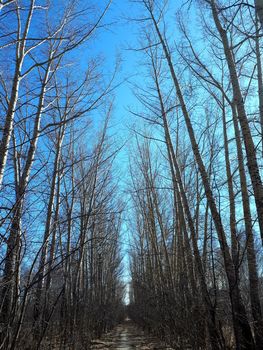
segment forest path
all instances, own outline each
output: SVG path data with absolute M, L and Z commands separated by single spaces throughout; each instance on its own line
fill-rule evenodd
M 105 335 L 102 339 L 93 341 L 91 349 L 97 349 L 104 350 L 108 349 L 121 350 L 130 350 L 139 349 L 143 350 L 154 349 L 172 349 L 159 342 L 154 338 L 146 336 L 143 331 L 138 328 L 134 323 L 127 318 L 123 323 L 119 325 L 111 332 Z

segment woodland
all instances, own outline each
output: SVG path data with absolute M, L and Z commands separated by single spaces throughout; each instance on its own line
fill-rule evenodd
M 121 0 L 0 0 L 0 350 L 89 349 L 93 340 L 114 329 L 128 316 L 139 328 L 156 337 L 173 349 L 214 350 L 263 350 L 263 191 L 263 0 L 151 0 L 123 1 L 121 17 L 112 16 Z M 130 53 L 129 63 L 116 56 L 113 66 L 109 68 L 102 54 L 109 55 L 101 40 L 116 26 L 116 20 L 134 30 L 135 45 L 127 29 L 125 51 Z M 124 67 L 132 61 L 136 69 L 135 74 L 127 74 Z M 132 98 L 120 97 L 120 89 L 131 92 Z

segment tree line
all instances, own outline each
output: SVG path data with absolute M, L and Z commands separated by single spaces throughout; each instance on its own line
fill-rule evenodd
M 130 316 L 145 328 L 163 338 L 176 349 L 263 349 L 262 286 L 263 198 L 262 169 L 263 131 L 262 38 L 262 5 L 260 1 L 222 1 L 210 0 L 188 1 L 181 5 L 175 17 L 175 3 L 167 1 L 141 0 L 137 3 L 140 9 L 136 22 L 140 27 L 140 47 L 135 49 L 143 56 L 145 78 L 143 83 L 138 81 L 134 89 L 140 106 L 130 112 L 143 122 L 135 130 L 134 156 L 130 160 L 130 181 L 129 189 L 132 206 L 130 218 L 132 248 L 130 260 L 132 278 Z
M 1 140 L 0 161 L 0 349 L 84 349 L 92 338 L 111 328 L 122 317 L 123 309 L 122 303 L 124 288 L 120 278 L 122 270 L 120 244 L 121 218 L 123 204 L 117 195 L 117 184 L 113 163 L 116 156 L 117 148 L 108 131 L 112 113 L 112 91 L 114 87 L 114 71 L 111 78 L 104 76 L 102 60 L 92 52 L 98 34 L 104 30 L 106 16 L 111 1 L 99 3 L 72 1 L 54 1 L 15 0 L 0 2 L 0 52 L 1 56 L 0 71 L 0 136 Z

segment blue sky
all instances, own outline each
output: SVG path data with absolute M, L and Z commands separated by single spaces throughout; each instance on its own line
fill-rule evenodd
M 103 69 L 105 74 L 110 78 L 115 66 L 117 60 L 121 60 L 119 71 L 116 78 L 116 83 L 122 83 L 114 92 L 115 97 L 114 102 L 114 110 L 111 122 L 112 127 L 110 132 L 116 136 L 113 137 L 117 140 L 118 146 L 128 141 L 130 135 L 128 127 L 130 116 L 127 110 L 128 106 L 132 106 L 137 104 L 128 81 L 135 80 L 138 72 L 138 55 L 128 48 L 137 46 L 137 29 L 132 22 L 128 21 L 127 15 L 134 11 L 134 7 L 129 0 L 114 0 L 108 12 L 104 22 L 110 24 L 106 28 L 106 30 L 102 30 L 98 33 L 94 42 L 94 49 L 97 54 L 103 57 Z M 128 162 L 127 147 L 124 147 L 117 157 L 115 164 L 116 171 L 119 176 L 119 188 L 120 192 L 125 191 Z M 129 263 L 128 252 L 129 247 L 127 230 L 125 220 L 123 224 L 121 243 L 124 256 L 124 268 L 123 279 L 126 284 L 129 279 L 128 267 Z M 125 299 L 128 303 L 128 288 Z
M 138 48 L 139 44 L 138 40 L 139 34 L 139 25 L 130 19 L 138 17 L 138 4 L 132 2 L 128 0 L 114 0 L 108 12 L 104 22 L 110 24 L 105 30 L 101 30 L 97 35 L 94 45 L 94 51 L 98 54 L 104 57 L 103 68 L 106 75 L 110 77 L 114 68 L 116 61 L 121 57 L 121 64 L 116 81 L 122 83 L 114 92 L 115 97 L 114 110 L 111 125 L 113 126 L 111 131 L 115 136 L 119 144 L 127 142 L 125 146 L 119 154 L 116 160 L 115 167 L 120 176 L 119 187 L 120 195 L 123 190 L 123 197 L 124 201 L 129 199 L 125 191 L 126 183 L 129 177 L 128 172 L 128 156 L 131 140 L 131 133 L 128 127 L 134 123 L 138 124 L 139 120 L 135 120 L 128 111 L 129 107 L 133 108 L 138 104 L 134 95 L 133 95 L 131 83 L 136 82 L 143 84 L 143 79 L 142 79 L 144 68 L 140 63 L 142 57 L 141 53 L 137 53 L 131 48 Z M 129 259 L 128 255 L 129 245 L 129 229 L 126 223 L 125 212 L 124 218 L 121 241 L 125 267 L 123 277 L 125 282 L 129 281 Z M 128 296 L 128 290 L 127 288 L 126 303 Z M 127 204 L 127 211 L 130 205 Z
M 115 80 L 115 84 L 119 86 L 114 90 L 114 102 L 113 113 L 111 121 L 111 133 L 116 135 L 115 137 L 119 139 L 120 144 L 126 141 L 129 137 L 128 125 L 131 117 L 127 110 L 129 106 L 137 105 L 132 92 L 130 82 L 141 78 L 139 77 L 138 58 L 139 56 L 129 48 L 137 47 L 138 43 L 137 39 L 138 29 L 134 22 L 129 21 L 127 16 L 132 14 L 137 7 L 128 0 L 114 0 L 109 9 L 104 20 L 105 28 L 99 29 L 95 35 L 94 40 L 88 44 L 88 48 L 84 46 L 80 47 L 74 55 L 84 71 L 91 54 L 94 57 L 99 56 L 102 60 L 102 68 L 106 81 L 111 79 L 117 62 L 121 62 L 118 65 L 118 71 Z M 105 4 L 107 0 L 103 0 L 99 2 Z M 123 158 L 123 152 L 119 155 Z
M 138 83 L 138 85 L 143 86 L 145 79 L 144 74 L 145 68 L 142 63 L 142 52 L 136 52 L 132 49 L 139 48 L 140 24 L 131 18 L 142 17 L 141 9 L 138 3 L 133 3 L 129 0 L 114 0 L 104 20 L 106 27 L 97 31 L 95 39 L 89 46 L 89 48 L 81 47 L 78 51 L 80 63 L 83 69 L 91 53 L 95 56 L 103 57 L 103 70 L 106 77 L 110 79 L 116 63 L 120 58 L 121 64 L 116 79 L 116 83 L 122 83 L 114 92 L 115 97 L 114 102 L 114 110 L 111 122 L 111 128 L 110 133 L 113 134 L 119 146 L 125 143 L 125 147 L 120 151 L 115 162 L 115 166 L 116 172 L 119 176 L 118 186 L 120 195 L 124 201 L 128 201 L 129 197 L 126 192 L 126 185 L 129 180 L 128 167 L 129 157 L 129 153 L 133 137 L 129 127 L 134 123 L 137 127 L 141 120 L 136 120 L 128 111 L 129 107 L 133 109 L 137 107 L 138 103 L 132 91 L 132 83 Z M 129 259 L 128 252 L 130 248 L 129 243 L 129 228 L 126 221 L 126 215 L 129 208 L 129 203 L 127 203 L 126 210 L 122 227 L 122 236 L 121 241 L 125 267 L 123 275 L 123 279 L 125 282 L 129 281 Z M 175 8 L 183 2 L 180 1 L 173 5 Z M 102 0 L 97 4 L 105 3 L 107 0 Z M 175 11 L 171 11 L 169 15 L 174 16 Z

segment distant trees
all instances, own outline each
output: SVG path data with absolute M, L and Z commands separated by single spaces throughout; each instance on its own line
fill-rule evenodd
M 153 130 L 145 135 L 146 141 L 138 144 L 139 161 L 134 161 L 131 172 L 136 179 L 131 186 L 131 195 L 135 203 L 134 216 L 135 229 L 134 240 L 136 248 L 132 250 L 131 263 L 134 299 L 131 313 L 136 320 L 145 324 L 179 348 L 185 347 L 223 349 L 234 345 L 236 349 L 261 349 L 263 342 L 260 284 L 256 247 L 261 234 L 262 208 L 261 148 L 262 140 L 261 128 L 256 127 L 260 120 L 261 90 L 261 40 L 257 30 L 255 12 L 250 11 L 252 5 L 204 1 L 192 5 L 199 15 L 202 32 L 192 32 L 185 22 L 192 15 L 182 10 L 178 16 L 178 30 L 182 38 L 173 44 L 174 37 L 169 28 L 171 5 L 167 11 L 168 2 L 140 1 L 146 19 L 139 18 L 144 27 L 145 40 L 143 44 L 147 69 L 146 85 L 137 90 L 136 95 L 143 108 L 143 113 L 136 112 Z M 243 278 L 248 281 L 250 305 L 244 303 Z M 258 91 L 258 108 L 251 109 L 254 102 L 255 91 Z M 241 268 L 247 263 L 246 277 L 241 276 Z M 241 231 L 245 228 L 245 244 L 241 243 Z M 203 47 L 205 35 L 207 47 Z M 192 321 L 199 326 L 192 326 Z M 193 36 L 198 43 L 194 44 Z
M 84 70 L 72 62 L 72 52 L 88 42 L 99 28 L 111 1 L 95 11 L 91 4 L 82 5 L 69 1 L 58 4 L 54 1 L 38 3 L 31 1 L 2 1 L 0 15 L 1 37 L 0 53 L 2 57 L 0 83 L 1 109 L 0 132 L 1 144 L 0 153 L 1 233 L 0 257 L 0 349 L 39 349 L 47 346 L 74 347 L 113 326 L 122 311 L 123 286 L 120 281 L 121 263 L 119 240 L 121 223 L 122 203 L 118 201 L 112 167 L 116 151 L 107 133 L 112 107 L 110 92 L 112 83 L 103 81 L 99 60 L 89 59 Z M 92 118 L 96 112 L 96 117 L 104 120 L 102 128 L 93 128 Z

